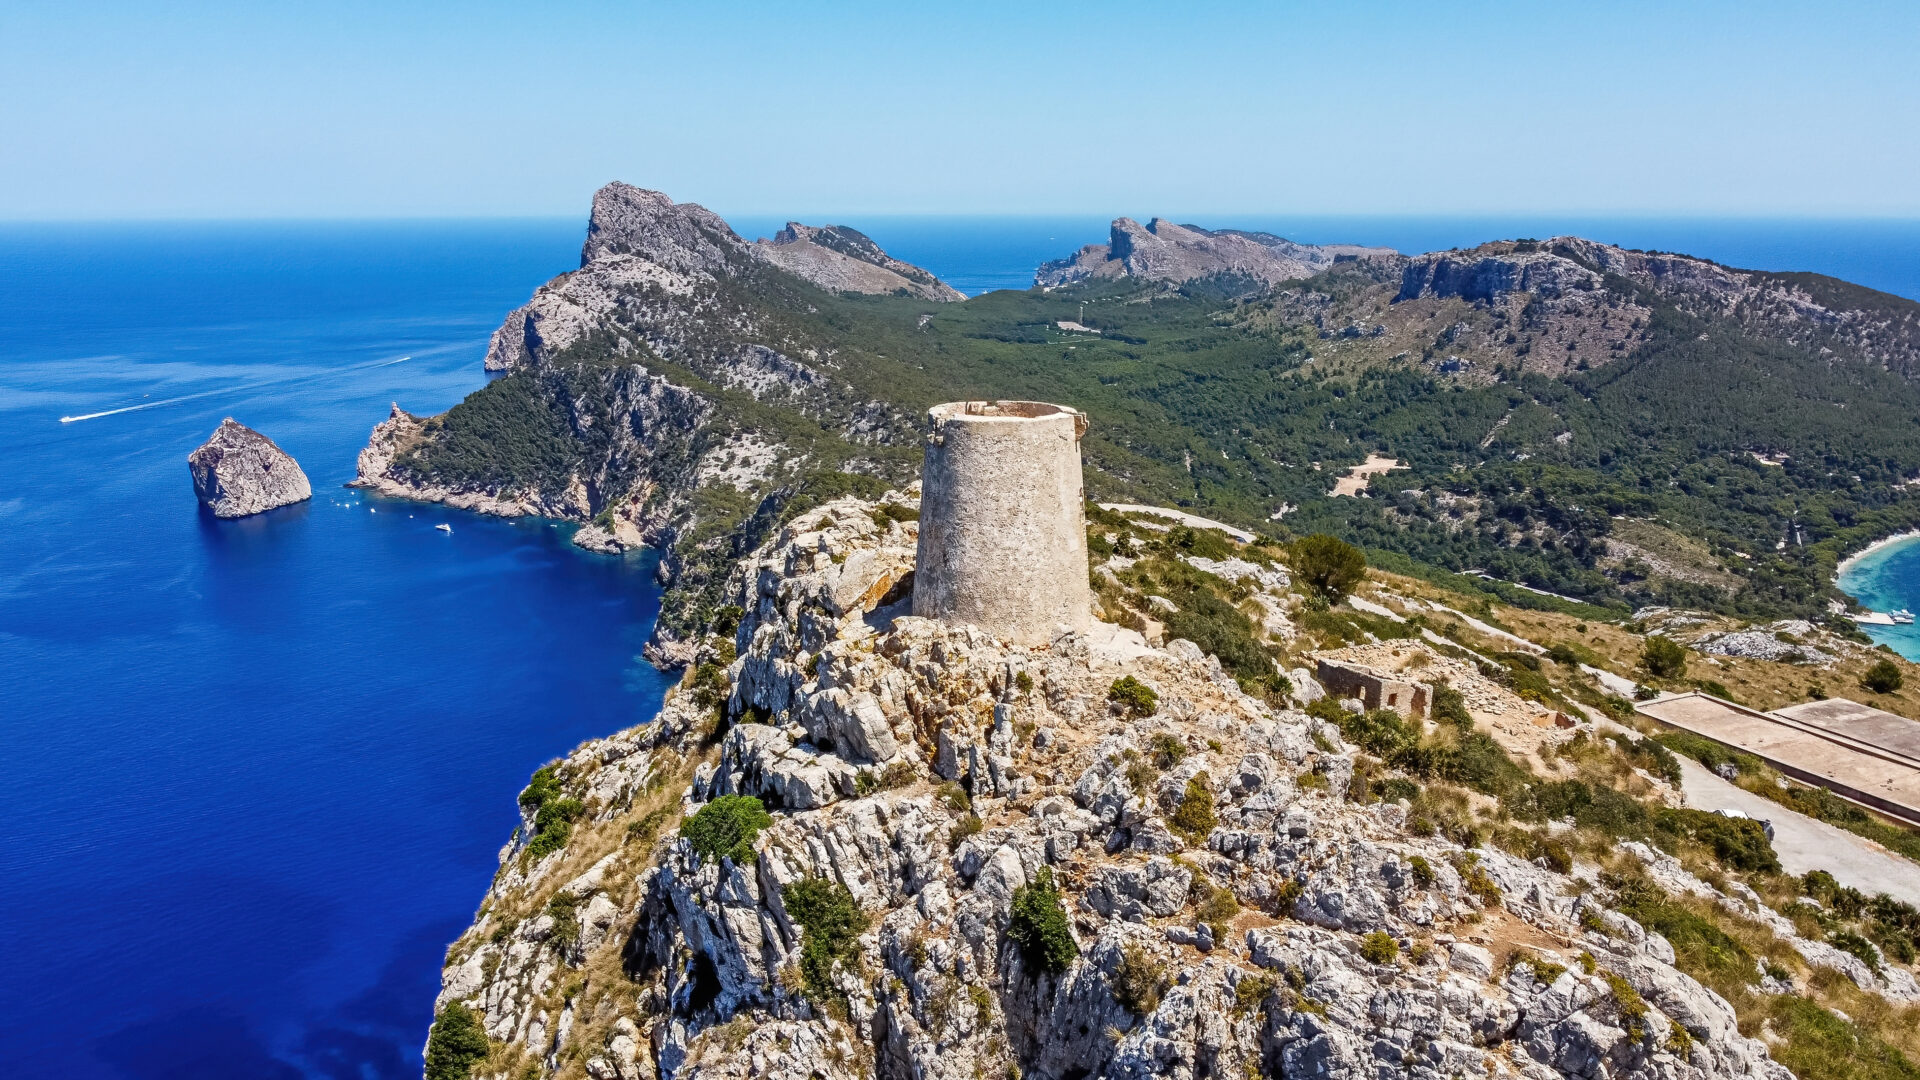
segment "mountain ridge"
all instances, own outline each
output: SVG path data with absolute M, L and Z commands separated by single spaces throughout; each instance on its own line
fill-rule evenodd
M 1345 247 L 1313 248 L 1311 266 L 1277 238 L 1166 225 L 1116 263 L 1160 276 L 1090 275 L 1066 285 L 941 304 L 914 290 L 847 291 L 797 273 L 761 252 L 799 247 L 912 281 L 857 231 L 794 225 L 773 241 L 748 245 L 705 208 L 614 184 L 597 195 L 582 268 L 548 282 L 493 335 L 486 366 L 507 375 L 439 418 L 388 417 L 356 481 L 384 492 L 509 513 L 543 512 L 582 523 L 576 542 L 600 551 L 655 545 L 670 585 L 653 655 L 669 662 L 710 611 L 724 569 L 788 513 L 825 493 L 866 492 L 911 478 L 923 409 L 941 400 L 1005 396 L 1067 401 L 1091 412 L 1089 492 L 1112 501 L 1171 503 L 1267 532 L 1330 531 L 1452 571 L 1466 570 L 1604 605 L 1676 604 L 1824 618 L 1832 564 L 1846 549 L 1920 521 L 1906 484 L 1920 473 L 1914 343 L 1920 305 L 1827 278 L 1748 271 L 1559 236 L 1414 256 Z M 1713 565 L 1671 576 L 1607 539 L 1614 516 L 1663 521 L 1691 538 Z M 1314 272 L 1268 285 L 1225 256 L 1180 248 L 1218 243 L 1263 252 L 1268 273 L 1289 259 Z M 1372 477 L 1355 499 L 1332 498 L 1333 477 L 1377 452 L 1400 457 L 1412 467 Z

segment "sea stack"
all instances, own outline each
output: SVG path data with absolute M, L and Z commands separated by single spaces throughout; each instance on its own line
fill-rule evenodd
M 931 428 L 924 453 L 922 501 L 913 596 L 913 614 L 952 623 L 969 623 L 1008 643 L 1043 646 L 1062 630 L 1085 631 L 1091 627 L 1089 567 L 1085 536 L 1083 480 L 1079 444 L 1088 424 L 1083 414 L 1063 406 L 1031 401 L 971 401 L 942 404 L 930 410 Z
M 188 463 L 196 494 L 219 518 L 236 518 L 311 499 L 310 482 L 297 463 L 270 439 L 229 417 L 224 420 L 208 441 L 188 456 Z

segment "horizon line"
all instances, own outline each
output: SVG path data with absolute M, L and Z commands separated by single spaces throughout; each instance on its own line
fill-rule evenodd
M 1555 218 L 1595 221 L 1663 221 L 1920 223 L 1920 210 L 1903 213 L 1839 212 L 1728 212 L 1569 210 L 1471 211 L 1308 211 L 1256 210 L 1156 213 L 1140 217 L 1130 214 L 1111 215 L 1093 211 L 809 211 L 719 210 L 705 206 L 721 217 L 780 219 L 799 221 L 843 218 L 934 219 L 959 220 L 1004 219 L 1053 220 L 1076 218 L 1109 222 L 1124 216 L 1141 221 L 1157 218 L 1177 223 L 1201 219 L 1326 219 L 1506 221 Z M 0 228 L 24 226 L 354 224 L 559 222 L 586 219 L 587 212 L 559 213 L 439 214 L 309 214 L 171 215 L 112 217 L 0 217 Z

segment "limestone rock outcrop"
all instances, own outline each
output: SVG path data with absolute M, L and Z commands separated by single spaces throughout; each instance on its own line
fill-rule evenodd
M 1244 277 L 1266 285 L 1309 277 L 1343 260 L 1398 257 L 1391 249 L 1348 245 L 1305 245 L 1266 233 L 1237 230 L 1209 230 L 1153 218 L 1145 225 L 1124 216 L 1112 222 L 1108 244 L 1086 246 L 1071 257 L 1042 264 L 1034 276 L 1037 287 L 1056 287 L 1090 279 L 1119 277 L 1179 283 L 1217 275 Z
M 722 597 L 740 614 L 731 638 L 702 645 L 701 661 L 652 722 L 579 747 L 552 774 L 578 810 L 563 848 L 536 855 L 541 818 L 530 806 L 472 928 L 449 950 L 439 1006 L 459 1001 L 478 1014 L 495 1046 L 481 1077 L 704 1078 L 1118 1078 L 1236 1076 L 1691 1080 L 1791 1080 L 1761 1041 L 1741 1035 L 1729 1004 L 1676 968 L 1668 941 L 1604 906 L 1610 890 L 1592 864 L 1564 874 L 1490 846 L 1469 852 L 1443 836 L 1407 828 L 1405 804 L 1360 805 L 1345 798 L 1355 756 L 1333 725 L 1247 695 L 1215 659 L 1184 640 L 1153 650 L 1133 632 L 1102 624 L 1034 646 L 904 614 L 918 524 L 844 498 L 799 515 L 734 569 Z M 757 795 L 772 820 L 744 849 L 705 855 L 671 825 L 726 795 Z M 1013 935 L 1017 897 L 1048 879 L 1059 891 L 1073 954 L 1056 968 L 1037 962 Z M 1135 719 L 1107 700 L 1109 686 L 1125 674 L 1157 690 L 1158 711 Z M 1662 880 L 1710 892 L 1656 851 L 1632 850 Z M 842 895 L 845 934 L 823 940 L 819 895 Z M 1203 791 L 1210 821 L 1173 813 Z M 1399 946 L 1383 963 L 1379 935 Z
M 828 290 L 878 294 L 901 292 L 929 300 L 945 302 L 965 299 L 965 295 L 919 267 L 891 257 L 866 235 L 842 225 L 810 226 L 791 221 L 770 240 L 757 241 L 753 249 L 758 256 Z
M 311 483 L 295 460 L 267 437 L 229 417 L 224 419 L 209 440 L 187 457 L 196 496 L 219 518 L 238 518 L 311 499 Z

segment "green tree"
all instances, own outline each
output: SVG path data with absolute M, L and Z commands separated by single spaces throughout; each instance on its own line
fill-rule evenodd
M 1904 680 L 1903 674 L 1895 663 L 1889 659 L 1882 658 L 1869 668 L 1862 678 L 1861 685 L 1874 693 L 1893 693 L 1902 687 Z
M 1656 635 L 1648 637 L 1643 646 L 1641 658 L 1644 667 L 1657 678 L 1677 678 L 1683 676 L 1686 670 L 1686 654 L 1682 647 L 1668 638 Z
M 1290 561 L 1297 576 L 1316 594 L 1331 603 L 1336 603 L 1345 598 L 1365 577 L 1366 556 L 1357 548 L 1329 535 L 1314 534 L 1297 541 L 1292 547 Z
M 1020 945 L 1029 966 L 1055 973 L 1064 971 L 1078 953 L 1078 947 L 1071 934 L 1059 891 L 1053 880 L 1050 868 L 1041 867 L 1030 883 L 1019 888 L 1012 899 L 1008 936 Z

